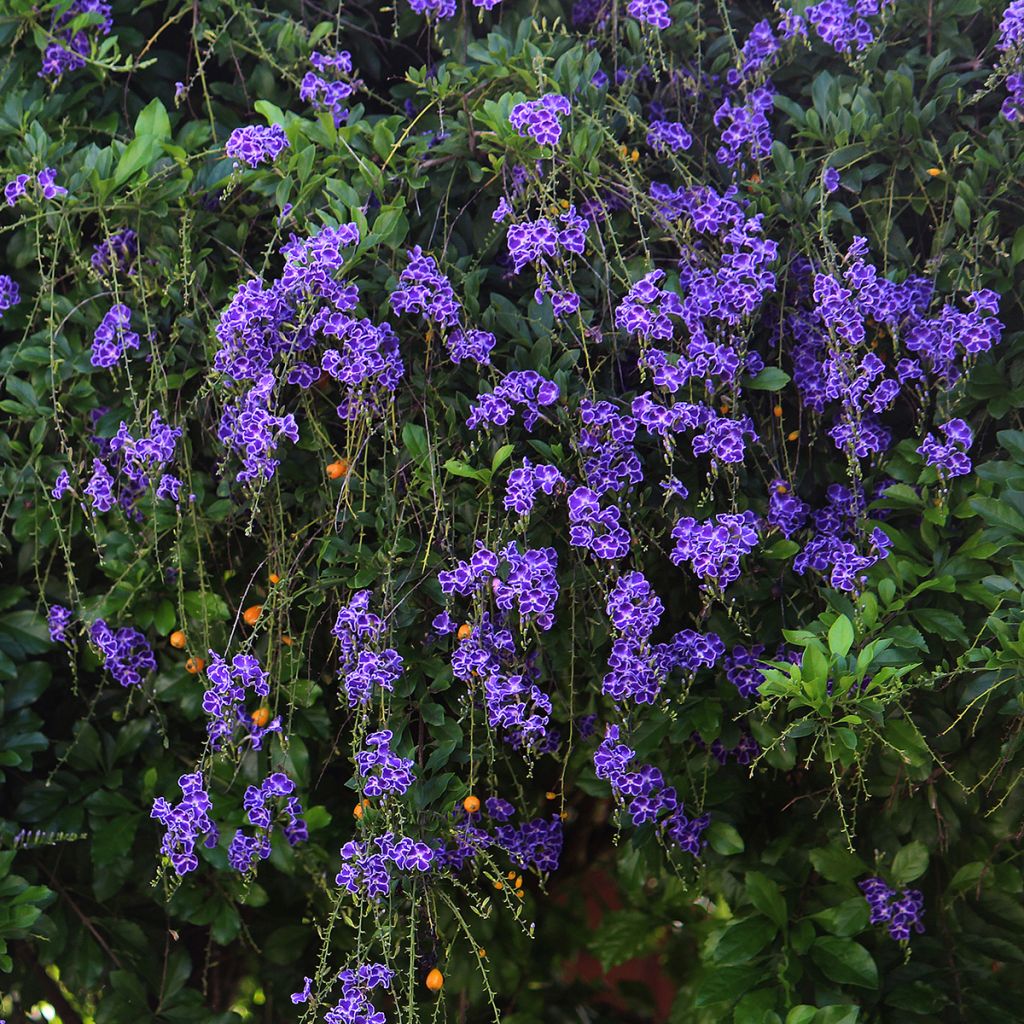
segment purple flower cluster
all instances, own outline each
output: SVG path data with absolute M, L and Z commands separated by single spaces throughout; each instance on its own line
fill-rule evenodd
M 139 350 L 140 340 L 138 333 L 130 330 L 132 312 L 128 306 L 118 302 L 107 312 L 96 329 L 93 338 L 90 361 L 93 366 L 101 368 L 109 368 L 117 364 L 129 350 Z
M 469 562 L 461 561 L 455 569 L 441 572 L 437 577 L 445 595 L 475 596 L 489 583 L 497 606 L 507 613 L 517 606 L 521 620 L 534 622 L 541 630 L 549 630 L 554 623 L 553 609 L 558 597 L 557 554 L 553 548 L 527 549 L 521 552 L 518 543 L 512 540 L 496 554 L 477 541 L 477 548 Z M 504 579 L 498 575 L 501 565 L 508 567 Z
M 499 825 L 494 828 L 494 840 L 509 856 L 513 864 L 520 869 L 532 867 L 541 872 L 552 872 L 558 869 L 563 843 L 562 821 L 557 814 L 548 819 L 538 818 L 519 826 L 509 825 Z
M 411 10 L 415 13 L 439 20 L 447 20 L 456 14 L 457 7 L 456 0 L 408 0 Z
M 67 189 L 55 184 L 56 173 L 55 169 L 49 167 L 38 173 L 34 180 L 38 190 L 44 199 L 53 199 L 60 195 L 67 195 Z M 32 175 L 21 173 L 4 186 L 4 193 L 7 204 L 13 207 L 27 192 L 28 186 L 33 180 Z
M 0 315 L 20 302 L 20 290 L 16 281 L 8 275 L 0 275 Z
M 252 169 L 264 163 L 273 163 L 290 144 L 282 126 L 278 125 L 263 126 L 259 125 L 250 125 L 235 129 L 231 134 L 225 147 L 225 154 L 236 161 L 242 161 Z
M 643 765 L 632 771 L 630 765 L 637 753 L 625 744 L 618 742 L 620 734 L 618 726 L 610 725 L 594 756 L 595 772 L 598 778 L 609 781 L 617 800 L 629 799 L 627 810 L 635 825 L 657 822 L 660 828 L 682 849 L 697 857 L 705 843 L 700 837 L 710 822 L 710 816 L 706 814 L 696 819 L 687 817 L 673 787 L 666 786 L 661 771 L 652 765 Z
M 450 281 L 439 269 L 434 257 L 424 255 L 420 246 L 415 246 L 408 254 L 410 261 L 400 276 L 399 287 L 391 293 L 392 308 L 399 313 L 420 313 L 429 321 L 443 328 L 455 328 L 444 338 L 451 360 L 457 364 L 464 359 L 472 359 L 480 364 L 489 365 L 495 338 L 492 333 L 478 329 L 464 330 L 460 325 L 462 307 L 455 295 Z
M 299 438 L 298 426 L 292 413 L 277 416 L 270 411 L 275 380 L 273 374 L 267 373 L 258 378 L 254 386 L 235 402 L 226 406 L 217 431 L 218 438 L 228 451 L 236 451 L 241 456 L 243 465 L 236 478 L 239 482 L 267 480 L 274 476 L 280 460 L 273 456 L 282 438 L 297 442 Z
M 396 840 L 393 832 L 385 832 L 370 843 L 353 840 L 342 846 L 340 853 L 343 862 L 335 880 L 338 885 L 354 896 L 363 896 L 375 902 L 389 895 L 392 887 L 392 867 L 403 873 L 415 871 L 425 873 L 432 869 L 437 851 L 427 843 L 414 840 L 408 836 Z
M 777 527 L 785 537 L 789 538 L 804 526 L 810 512 L 809 506 L 794 494 L 792 486 L 783 479 L 775 479 L 771 485 L 767 520 L 770 525 Z
M 295 787 L 293 782 L 284 772 L 272 772 L 264 779 L 260 787 L 248 786 L 243 798 L 243 806 L 250 824 L 259 830 L 254 836 L 247 836 L 242 829 L 237 830 L 231 842 L 228 853 L 228 863 L 235 870 L 243 873 L 249 871 L 256 859 L 265 860 L 271 855 L 270 833 L 275 817 L 275 810 L 267 804 L 285 799 L 284 805 L 279 807 L 279 813 L 287 817 L 282 830 L 290 846 L 294 846 L 308 839 L 308 828 L 301 817 L 302 808 L 298 799 L 291 795 Z
M 210 719 L 207 724 L 207 732 L 214 750 L 218 750 L 235 735 L 236 723 L 247 720 L 243 708 L 247 690 L 251 689 L 256 696 L 264 698 L 270 694 L 269 673 L 262 669 L 257 658 L 251 655 L 236 654 L 229 665 L 218 653 L 210 651 L 211 662 L 206 671 L 209 685 L 203 696 L 202 707 Z
M 905 889 L 897 899 L 897 892 L 888 886 L 879 878 L 873 877 L 858 883 L 871 912 L 870 923 L 886 923 L 891 937 L 897 941 L 906 941 L 910 939 L 912 927 L 919 934 L 925 932 L 921 918 L 924 906 L 923 896 L 919 890 Z
M 443 327 L 453 327 L 458 324 L 461 312 L 461 304 L 455 296 L 451 283 L 445 275 L 440 272 L 434 257 L 424 255 L 419 245 L 407 252 L 410 262 L 399 277 L 399 287 L 391 293 L 391 306 L 397 313 L 422 313 L 424 318 Z
M 366 739 L 367 746 L 373 749 L 365 749 L 356 753 L 356 764 L 360 775 L 363 780 L 362 787 L 364 795 L 378 797 L 393 793 L 400 795 L 404 794 L 415 780 L 413 769 L 416 765 L 413 760 L 400 757 L 391 750 L 390 745 L 393 735 L 390 730 L 381 730 L 369 735 Z
M 111 235 L 104 241 L 94 246 L 94 250 L 90 260 L 93 269 L 103 277 L 114 270 L 132 274 L 132 264 L 138 252 L 138 240 L 136 232 L 129 227 Z
M 458 642 L 451 659 L 453 676 L 471 686 L 481 685 L 488 723 L 491 728 L 505 730 L 518 746 L 538 750 L 546 740 L 548 724 L 552 708 L 551 700 L 536 684 L 537 670 L 528 663 L 523 665 L 510 631 L 505 628 L 495 628 L 488 613 L 484 614 L 470 635 Z
M 621 509 L 615 505 L 601 506 L 599 495 L 592 489 L 578 486 L 568 497 L 568 505 L 571 545 L 589 550 L 595 558 L 612 560 L 624 557 L 630 551 L 631 539 L 630 534 L 621 523 Z
M 514 106 L 509 116 L 509 122 L 522 137 L 531 137 L 540 145 L 556 146 L 560 140 L 562 132 L 562 125 L 559 118 L 571 114 L 571 106 L 568 99 L 557 93 L 549 93 L 535 100 L 522 102 Z
M 507 246 L 513 262 L 513 272 L 518 275 L 527 264 L 533 262 L 548 272 L 547 258 L 556 258 L 560 249 L 571 255 L 583 255 L 586 243 L 586 233 L 589 229 L 590 221 L 578 213 L 575 206 L 571 206 L 560 214 L 558 219 L 565 226 L 560 228 L 550 219 L 542 217 L 536 220 L 510 225 L 507 231 Z
M 837 52 L 850 54 L 863 50 L 874 41 L 874 34 L 871 27 L 863 18 L 879 14 L 880 8 L 879 0 L 823 0 L 810 6 L 803 14 L 822 40 L 833 47 Z
M 532 370 L 522 370 L 509 372 L 502 378 L 492 392 L 480 394 L 472 406 L 466 424 L 470 430 L 477 430 L 481 424 L 506 425 L 520 406 L 524 427 L 530 431 L 542 415 L 540 409 L 555 403 L 561 395 L 558 385 Z
M 67 632 L 72 620 L 73 614 L 71 610 L 56 603 L 49 608 L 47 616 L 50 641 L 57 643 L 67 643 L 69 639 Z
M 672 23 L 671 19 L 668 15 L 668 6 L 665 0 L 629 0 L 627 7 L 627 14 L 641 22 L 659 30 L 669 29 Z
M 343 104 L 354 94 L 360 83 L 352 78 L 354 65 L 349 51 L 341 51 L 332 55 L 327 55 L 314 51 L 309 58 L 312 69 L 306 73 L 300 85 L 300 98 L 309 103 L 318 111 L 330 111 L 335 125 L 339 126 L 347 119 L 349 111 Z
M 651 644 L 650 639 L 664 611 L 662 603 L 642 573 L 635 571 L 620 576 L 608 597 L 606 611 L 617 634 L 609 659 L 609 671 L 603 679 L 602 691 L 618 702 L 631 700 L 639 704 L 655 704 L 663 682 L 672 671 L 679 670 L 691 673 L 702 667 L 712 667 L 724 653 L 724 645 L 716 634 L 703 635 L 691 630 L 679 631 L 669 643 Z
M 739 163 L 745 155 L 752 161 L 766 159 L 771 152 L 772 136 L 767 114 L 772 110 L 774 90 L 769 82 L 741 97 L 743 101 L 734 103 L 730 97 L 725 98 L 716 111 L 713 118 L 714 125 L 722 130 L 719 148 L 716 153 L 716 158 L 721 165 L 732 167 Z
M 54 39 L 44 50 L 39 76 L 59 80 L 63 75 L 84 67 L 96 38 L 108 36 L 112 30 L 111 5 L 103 0 L 74 0 L 62 11 L 53 15 L 49 31 Z M 73 31 L 68 25 L 84 16 L 90 16 L 84 26 Z
M 996 49 L 1005 54 L 1016 55 L 1015 64 L 1019 66 L 1019 56 L 1024 47 L 1024 0 L 1013 0 L 1005 9 L 999 30 L 999 38 L 996 44 Z M 1010 94 L 1003 102 L 1001 113 L 1008 121 L 1015 122 L 1024 119 L 1024 74 L 1019 70 L 1015 70 L 1007 76 L 1006 84 Z
M 948 478 L 970 474 L 973 464 L 967 452 L 973 441 L 973 433 L 967 423 L 961 419 L 955 418 L 939 425 L 939 429 L 945 436 L 945 442 L 941 442 L 930 432 L 917 449 L 918 453 L 924 456 L 927 465 L 936 466 L 941 477 Z
M 543 464 L 535 465 L 525 457 L 521 467 L 512 471 L 509 475 L 506 491 L 503 502 L 505 508 L 514 511 L 520 516 L 528 516 L 532 511 L 539 491 L 551 496 L 557 488 L 564 488 L 566 480 L 556 467 Z
M 161 852 L 169 859 L 176 874 L 182 876 L 198 868 L 198 858 L 195 853 L 196 842 L 202 838 L 207 849 L 215 847 L 219 839 L 219 831 L 208 813 L 212 805 L 202 773 L 197 772 L 180 776 L 178 783 L 183 795 L 182 800 L 176 807 L 172 807 L 164 797 L 155 798 L 150 817 L 160 821 L 167 830 L 161 844 Z
M 683 123 L 663 120 L 653 120 L 650 125 L 646 138 L 647 144 L 657 152 L 668 151 L 676 152 L 688 150 L 692 144 L 692 136 Z
M 350 708 L 368 705 L 377 689 L 392 691 L 395 683 L 403 671 L 403 658 L 393 649 L 383 647 L 384 625 L 380 617 L 369 611 L 370 591 L 364 590 L 354 594 L 349 604 L 339 611 L 332 633 L 339 643 L 340 672 Z
M 390 988 L 394 973 L 383 964 L 372 963 L 359 966 L 357 970 L 343 970 L 337 975 L 342 985 L 342 995 L 335 1005 L 326 1011 L 324 1018 L 326 1024 L 387 1024 L 386 1013 L 374 1009 L 367 992 L 377 987 Z M 292 996 L 292 1002 L 304 1002 Z
M 849 592 L 866 582 L 866 570 L 887 557 L 893 543 L 880 528 L 876 527 L 870 531 L 868 553 L 861 554 L 858 544 L 866 502 L 862 491 L 849 489 L 834 483 L 827 490 L 827 505 L 811 514 L 815 535 L 794 559 L 793 570 L 801 576 L 809 569 L 823 574 L 828 572 L 831 586 Z
M 146 673 L 157 670 L 156 660 L 152 650 L 143 634 L 131 627 L 121 627 L 113 631 L 103 619 L 97 619 L 89 629 L 89 637 L 99 650 L 103 666 L 118 683 L 124 687 L 140 685 Z
M 761 523 L 756 514 L 749 510 L 741 513 L 722 513 L 700 523 L 692 517 L 681 517 L 671 532 L 676 544 L 669 557 L 676 566 L 685 561 L 689 562 L 693 572 L 705 582 L 701 587 L 715 586 L 723 590 L 740 577 L 740 558 L 751 552 L 758 543 Z

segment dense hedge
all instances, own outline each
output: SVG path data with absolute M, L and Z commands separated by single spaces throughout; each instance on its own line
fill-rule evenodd
M 158 1021 L 734 1021 L 738 1024 L 1022 1020 L 1021 715 L 1024 704 L 1024 226 L 1024 5 L 960 0 L 831 0 L 788 7 L 750 3 L 395 0 L 395 6 L 6 0 L 0 7 L 0 334 L 5 579 L 0 590 L 0 1015 L 17 1022 L 47 1002 L 65 1024 Z

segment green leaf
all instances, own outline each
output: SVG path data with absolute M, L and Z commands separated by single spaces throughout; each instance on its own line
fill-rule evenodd
M 969 505 L 989 524 L 1011 530 L 1019 534 L 1024 534 L 1024 516 L 1009 504 L 994 498 L 984 497 L 974 497 L 969 500 Z
M 161 99 L 155 98 L 142 110 L 135 121 L 134 130 L 135 137 L 149 136 L 161 141 L 169 139 L 171 135 L 171 129 L 169 117 Z
M 713 822 L 707 830 L 707 837 L 712 848 L 721 855 L 728 856 L 743 852 L 745 845 L 741 835 L 734 827 L 723 822 Z
M 746 873 L 745 880 L 747 895 L 754 907 L 777 925 L 780 929 L 786 927 L 788 916 L 787 906 L 779 888 L 778 884 L 760 872 L 753 871 Z
M 751 390 L 780 391 L 791 381 L 790 375 L 777 367 L 766 367 L 754 377 L 745 381 L 745 387 Z
M 817 939 L 811 947 L 810 956 L 814 962 L 830 980 L 840 984 L 849 984 L 869 988 L 877 988 L 879 979 L 877 967 L 872 957 L 864 947 L 848 938 L 825 936 Z
M 479 481 L 483 479 L 481 471 L 475 469 L 458 460 L 450 459 L 444 463 L 444 468 L 451 474 L 465 478 L 472 479 Z
M 929 850 L 922 841 L 913 841 L 901 849 L 896 855 L 893 861 L 891 873 L 895 884 L 902 886 L 924 875 L 928 867 L 929 859 Z
M 854 638 L 854 631 L 852 623 L 845 615 L 839 615 L 828 631 L 828 642 L 830 651 L 834 654 L 843 657 L 850 651 Z
M 512 444 L 507 444 L 500 447 L 496 452 L 492 460 L 491 471 L 495 472 L 504 464 L 513 453 L 515 446 Z
M 114 173 L 114 188 L 118 187 L 125 183 L 141 170 L 151 164 L 162 151 L 159 143 L 153 136 L 139 136 L 132 140 L 122 153 Z
M 748 963 L 768 945 L 776 935 L 777 929 L 773 923 L 760 915 L 731 923 L 723 931 L 711 954 L 712 962 L 730 965 L 740 965 Z
M 855 1024 L 859 1018 L 860 1007 L 853 1005 L 833 1005 L 819 1009 L 813 1019 L 813 1024 Z
M 817 848 L 810 851 L 810 860 L 816 871 L 829 881 L 841 883 L 846 882 L 867 871 L 867 867 L 861 859 L 848 851 L 837 846 L 825 848 Z
M 639 955 L 648 949 L 658 929 L 652 927 L 652 919 L 649 913 L 631 910 L 624 910 L 607 914 L 588 945 L 590 949 L 600 961 L 605 971 Z
M 759 982 L 765 974 L 762 968 L 745 966 L 723 966 L 707 971 L 698 985 L 694 1001 L 694 1007 L 699 1008 L 721 1002 L 733 1002 Z
M 842 937 L 852 937 L 865 929 L 869 922 L 869 913 L 867 904 L 863 897 L 859 895 L 812 915 L 813 920 L 830 933 Z
M 818 1011 L 816 1007 L 805 1004 L 801 1004 L 790 1009 L 785 1019 L 785 1024 L 809 1024 L 813 1019 Z

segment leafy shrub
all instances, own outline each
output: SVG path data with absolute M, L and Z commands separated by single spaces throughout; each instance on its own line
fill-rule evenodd
M 63 1020 L 596 1021 L 813 1022 L 1020 1019 L 1020 866 L 1024 462 L 1022 345 L 1024 10 L 961 0 L 764 5 L 582 0 L 574 5 L 400 0 L 395 7 L 9 0 L 0 23 L 4 205 L 0 206 L 5 541 L 0 700 L 0 959 L 10 1020 L 45 1000 Z M 651 985 L 616 981 L 615 967 L 645 956 L 663 973 Z

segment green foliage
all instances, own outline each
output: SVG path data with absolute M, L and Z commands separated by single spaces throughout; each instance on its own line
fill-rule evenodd
M 189 5 L 115 3 L 109 35 L 91 14 L 56 25 L 68 3 L 9 0 L 0 16 L 0 165 L 4 181 L 53 166 L 68 199 L 0 204 L 0 271 L 18 279 L 22 300 L 0 316 L 0 497 L 6 582 L 0 589 L 0 1012 L 11 1022 L 46 1001 L 65 1024 L 319 1019 L 339 997 L 337 970 L 373 960 L 395 969 L 387 1020 L 800 1024 L 1021 1019 L 1021 818 L 1024 770 L 1024 227 L 1022 129 L 998 113 L 1017 54 L 994 49 L 1002 7 L 973 0 L 912 0 L 871 19 L 878 41 L 845 57 L 813 36 L 781 45 L 768 155 L 722 166 L 711 101 L 755 22 L 776 14 L 755 4 L 672 4 L 673 28 L 658 36 L 624 11 L 577 32 L 563 4 L 465 6 L 443 23 L 394 7 L 201 0 Z M 700 238 L 684 217 L 660 217 L 650 182 L 736 188 L 778 247 L 779 307 L 796 292 L 800 259 L 837 274 L 853 237 L 868 237 L 873 263 L 894 283 L 922 273 L 936 284 L 935 310 L 983 287 L 1001 293 L 1002 344 L 893 415 L 894 446 L 862 461 L 832 443 L 831 421 L 806 405 L 778 319 L 747 317 L 734 333 L 767 361 L 714 393 L 720 415 L 751 415 L 759 436 L 745 465 L 703 462 L 672 435 L 638 441 L 648 475 L 620 505 L 633 542 L 623 565 L 588 558 L 570 543 L 561 488 L 530 519 L 513 517 L 502 500 L 524 458 L 558 468 L 574 487 L 586 477 L 578 411 L 581 398 L 628 403 L 654 385 L 639 358 L 655 346 L 617 329 L 614 308 L 654 266 L 668 270 L 662 286 L 683 294 L 679 252 Z M 399 393 L 378 415 L 338 416 L 338 380 L 287 392 L 299 439 L 279 443 L 274 477 L 246 485 L 217 433 L 225 408 L 245 390 L 215 368 L 220 317 L 244 281 L 278 278 L 286 241 L 344 223 L 360 228 L 343 270 L 360 288 L 358 315 L 393 324 L 406 370 Z M 560 596 L 553 630 L 516 620 L 562 735 L 553 753 L 514 749 L 488 723 L 478 685 L 459 679 L 431 624 L 446 604 L 437 573 L 510 541 L 558 549 Z M 665 484 L 684 482 L 698 517 L 763 508 L 780 474 L 818 498 L 836 481 L 868 488 L 859 529 L 879 528 L 893 548 L 849 592 L 793 567 L 810 534 L 769 528 L 738 582 L 720 592 L 668 560 L 678 508 Z M 334 881 L 343 843 L 405 828 L 448 839 L 468 795 L 505 797 L 524 816 L 564 821 L 565 847 L 558 872 L 531 871 L 489 848 L 461 874 L 413 876 L 380 905 L 345 898 Z M 665 603 L 664 637 L 686 627 L 762 652 L 757 696 L 740 699 L 723 668 L 671 677 L 653 705 L 614 703 L 601 689 L 614 634 L 606 609 L 608 587 L 630 568 L 644 572 Z M 174 467 L 183 484 L 179 504 L 142 493 L 124 510 L 94 516 L 83 497 L 93 461 L 125 423 L 139 437 L 155 412 L 183 429 Z M 512 195 L 521 221 L 600 199 L 585 259 L 551 267 L 552 288 L 580 293 L 584 312 L 557 320 L 531 272 L 513 278 L 495 205 Z M 699 859 L 681 851 L 652 823 L 638 825 L 594 768 L 593 751 L 610 722 L 620 723 L 639 764 L 658 764 L 692 816 L 711 815 Z M 282 732 L 217 753 L 207 743 L 203 674 L 185 666 L 214 652 L 256 654 L 272 680 L 267 706 Z M 338 676 L 334 616 L 364 588 L 406 670 L 371 713 L 352 710 Z M 497 335 L 493 367 L 448 359 L 449 333 L 388 305 L 414 245 L 438 258 L 470 325 Z M 247 874 L 228 868 L 228 842 L 246 821 L 241 794 L 275 769 L 295 780 L 310 838 L 292 848 L 275 835 L 269 859 Z M 172 872 L 151 807 L 197 767 L 205 771 L 222 837 L 182 879 Z M 534 370 L 560 387 L 536 429 L 466 430 L 471 404 L 513 370 Z M 370 730 L 387 727 L 417 776 L 404 801 L 364 803 L 353 759 Z M 299 97 L 311 52 L 350 49 L 362 83 L 339 122 Z M 158 662 L 139 687 L 116 686 L 86 628 L 100 619 L 145 633 Z M 925 932 L 898 944 L 871 918 L 858 883 L 870 876 L 923 893 Z M 918 451 L 922 437 L 955 415 L 971 421 L 975 472 L 947 480 Z M 552 91 L 573 99 L 559 148 L 541 146 L 509 124 L 512 108 Z M 109 370 L 89 360 L 94 331 L 115 301 L 131 306 L 141 350 Z M 238 167 L 223 148 L 236 127 L 280 125 L 289 145 L 275 163 Z M 686 153 L 658 152 L 646 142 L 655 102 L 685 113 L 696 142 Z M 37 73 L 56 30 L 87 33 L 84 66 L 53 82 Z M 93 248 L 128 227 L 140 240 L 131 273 L 97 271 Z M 67 644 L 50 641 L 45 614 L 56 603 L 75 610 Z M 495 608 L 489 597 L 449 605 L 473 625 Z M 901 354 L 895 330 L 878 324 L 877 350 L 891 362 Z M 757 748 L 742 764 L 715 760 L 750 737 Z M 439 997 L 422 984 L 435 965 L 446 975 Z M 61 469 L 74 478 L 68 498 L 51 496 Z M 319 1002 L 291 1002 L 311 975 Z M 826 166 L 842 174 L 831 197 L 821 183 Z M 581 736 L 581 716 L 593 714 L 600 733 Z M 705 400 L 692 380 L 679 399 Z

